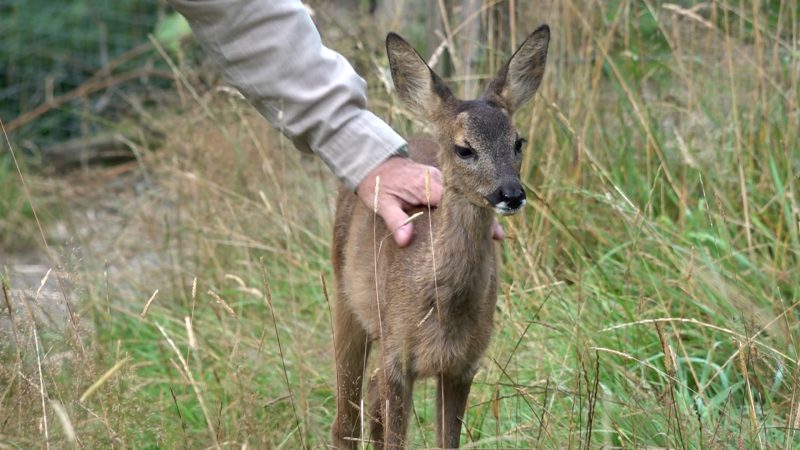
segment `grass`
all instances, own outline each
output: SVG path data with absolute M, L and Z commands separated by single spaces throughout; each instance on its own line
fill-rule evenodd
M 0 157 L 0 247 L 9 249 L 14 248 L 19 248 L 31 245 L 32 241 L 30 234 L 25 232 L 24 228 L 34 220 L 30 203 L 26 198 L 24 190 L 18 182 L 18 175 L 13 160 L 4 153 Z
M 794 2 L 752 3 L 718 2 L 690 10 L 659 3 L 571 1 L 536 9 L 515 1 L 517 40 L 530 23 L 548 22 L 554 34 L 545 82 L 531 109 L 521 112 L 517 125 L 528 138 L 523 174 L 533 203 L 524 214 L 502 222 L 509 236 L 502 245 L 503 270 L 493 342 L 471 393 L 462 445 L 484 448 L 797 448 L 799 415 L 797 350 L 800 273 L 798 91 L 800 85 L 799 12 Z M 335 183 L 316 159 L 298 153 L 237 98 L 213 89 L 199 98 L 208 111 L 187 98 L 177 111 L 159 112 L 158 127 L 172 131 L 161 149 L 143 156 L 152 185 L 142 194 L 116 198 L 124 224 L 102 248 L 64 265 L 61 275 L 74 279 L 84 330 L 79 345 L 73 335 L 40 329 L 42 389 L 31 321 L 17 316 L 20 344 L 0 346 L 0 444 L 12 447 L 81 447 L 196 448 L 201 447 L 324 448 L 334 412 L 333 371 L 329 308 L 322 283 L 333 284 L 328 252 Z M 358 40 L 355 65 L 369 68 L 371 107 L 403 130 L 418 130 L 382 86 L 374 62 L 386 66 L 379 34 L 364 40 L 342 33 L 332 44 L 347 53 Z M 511 1 L 488 7 L 478 20 L 494 32 L 472 71 L 488 77 L 510 50 L 501 39 Z M 409 435 L 413 447 L 429 447 L 433 441 L 433 383 L 419 383 Z M 97 232 L 78 242 L 80 249 L 96 246 Z M 158 288 L 145 317 L 143 307 Z

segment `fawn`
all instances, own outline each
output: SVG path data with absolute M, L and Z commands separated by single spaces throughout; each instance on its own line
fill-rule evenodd
M 497 254 L 490 232 L 495 213 L 513 215 L 525 204 L 525 193 L 519 178 L 523 140 L 510 119 L 514 111 L 529 100 L 537 90 L 543 77 L 550 35 L 547 24 L 533 32 L 494 77 L 479 100 L 460 101 L 408 43 L 392 32 L 387 36 L 386 47 L 396 91 L 412 113 L 432 123 L 436 140 L 409 141 L 411 159 L 441 168 L 445 190 L 438 208 L 430 211 L 431 231 L 419 220 L 415 238 L 409 247 L 398 248 L 391 239 L 379 240 L 391 231 L 352 193 L 341 190 L 338 195 L 332 255 L 337 287 L 333 325 L 337 380 L 337 412 L 332 428 L 333 445 L 338 448 L 356 448 L 361 434 L 361 393 L 367 358 L 372 342 L 379 346 L 379 366 L 368 381 L 365 417 L 369 419 L 374 448 L 403 448 L 414 383 L 416 378 L 437 376 L 437 447 L 444 448 L 458 447 L 467 398 L 480 359 L 489 342 L 497 296 Z

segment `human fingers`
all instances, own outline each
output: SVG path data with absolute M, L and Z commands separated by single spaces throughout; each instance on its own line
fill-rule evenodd
M 408 221 L 409 217 L 402 208 L 402 203 L 392 196 L 382 196 L 379 200 L 378 214 L 382 217 L 394 240 L 399 247 L 405 247 L 411 243 L 413 236 L 413 224 Z
M 492 224 L 492 238 L 497 241 L 502 241 L 505 237 L 505 233 L 501 225 L 495 220 Z

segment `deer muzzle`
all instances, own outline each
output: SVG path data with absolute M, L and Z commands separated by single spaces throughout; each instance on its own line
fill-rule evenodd
M 512 215 L 519 211 L 526 202 L 526 196 L 525 191 L 519 181 L 506 181 L 499 186 L 495 191 L 485 197 L 491 206 L 492 205 L 497 213 L 503 215 Z

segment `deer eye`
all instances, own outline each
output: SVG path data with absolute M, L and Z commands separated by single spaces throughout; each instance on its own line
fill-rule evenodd
M 527 141 L 526 139 L 520 137 L 516 140 L 514 148 L 515 149 L 515 153 L 519 154 L 522 150 L 522 148 Z
M 477 156 L 474 151 L 470 148 L 468 147 L 464 147 L 456 145 L 454 148 L 454 150 L 457 156 L 462 159 L 469 159 Z

